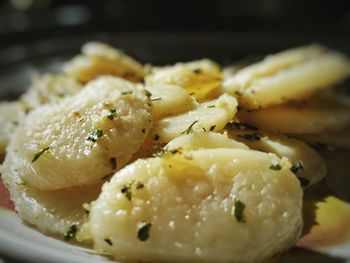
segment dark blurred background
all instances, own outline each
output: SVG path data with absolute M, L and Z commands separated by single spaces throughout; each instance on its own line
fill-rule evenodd
M 96 1 L 88 0 L 73 1 L 61 0 L 0 0 L 0 40 L 1 46 L 20 41 L 24 42 L 42 38 L 92 33 L 93 32 L 170 31 L 222 31 L 277 32 L 320 33 L 333 35 L 337 34 L 350 35 L 350 0 L 246 0 L 188 1 L 178 0 L 174 1 L 158 0 L 100 0 Z

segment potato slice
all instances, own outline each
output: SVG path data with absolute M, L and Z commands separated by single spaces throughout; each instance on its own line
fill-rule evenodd
M 178 136 L 182 134 L 187 134 L 192 132 L 213 131 L 221 131 L 224 127 L 235 115 L 237 108 L 237 102 L 235 98 L 226 94 L 225 94 L 214 100 L 199 104 L 197 108 L 191 111 L 175 116 L 164 118 L 155 123 L 151 131 L 148 141 L 155 143 L 166 143 Z
M 66 96 L 70 96 L 76 94 L 81 90 L 82 86 L 73 78 L 69 76 L 61 74 L 45 74 L 34 78 L 31 86 L 27 92 L 21 96 L 20 100 L 24 105 L 27 110 L 35 109 L 41 105 L 49 103 L 56 103 Z
M 180 86 L 186 89 L 189 93 L 194 95 L 198 100 L 202 100 L 206 99 L 211 92 L 220 87 L 223 77 L 219 67 L 216 63 L 207 59 L 195 61 L 184 63 L 178 63 L 173 66 L 166 67 L 162 68 L 155 68 L 153 73 L 152 73 L 146 77 L 146 85 L 157 84 L 172 84 Z
M 175 153 L 178 151 L 187 151 L 203 149 L 218 148 L 231 148 L 250 149 L 246 145 L 228 137 L 227 133 L 222 134 L 213 132 L 202 132 L 198 133 L 183 135 L 178 137 L 169 142 L 164 148 L 165 152 L 169 151 Z
M 97 198 L 101 190 L 101 183 L 96 185 L 72 188 L 53 191 L 43 191 L 28 185 L 23 182 L 16 171 L 19 159 L 15 154 L 9 154 L 11 159 L 6 166 L 2 167 L 0 171 L 6 185 L 9 190 L 17 212 L 20 218 L 31 224 L 36 226 L 39 230 L 46 233 L 63 235 L 67 233 L 72 226 L 79 228 L 87 218 L 87 211 L 83 208 L 83 204 L 91 202 Z
M 249 109 L 265 108 L 273 105 L 277 105 L 289 101 L 300 101 L 307 98 L 323 89 L 328 88 L 345 80 L 349 75 L 350 62 L 345 56 L 339 53 L 331 51 L 325 52 L 323 48 L 318 46 L 309 46 L 309 47 L 292 50 L 271 57 L 265 61 L 254 65 L 242 70 L 224 83 L 223 87 L 226 92 L 238 95 L 240 104 Z
M 325 163 L 322 157 L 313 149 L 303 142 L 286 136 L 281 134 L 275 134 L 267 132 L 237 129 L 237 126 L 230 125 L 227 130 L 230 137 L 249 146 L 252 149 L 273 153 L 281 158 L 284 157 L 288 158 L 292 164 L 291 170 L 300 180 L 301 184 L 305 187 L 316 183 L 322 180 L 326 175 L 327 171 Z
M 302 103 L 290 103 L 283 105 L 271 107 L 255 111 L 247 111 L 243 110 L 238 113 L 238 117 L 242 122 L 247 123 L 265 130 L 279 132 L 301 134 L 315 134 L 327 132 L 335 132 L 340 131 L 350 126 L 350 106 L 344 97 L 332 94 L 332 95 L 314 97 Z
M 121 77 L 133 82 L 139 82 L 144 78 L 144 73 L 142 65 L 129 56 L 107 44 L 96 42 L 87 42 L 82 48 L 82 54 L 75 57 L 64 65 L 64 71 L 75 78 L 80 82 L 85 83 L 101 75 L 111 75 Z
M 145 87 L 151 93 L 152 109 L 152 116 L 154 120 L 158 120 L 158 119 L 178 114 L 192 110 L 197 106 L 196 102 L 182 87 L 174 85 L 164 84 L 154 84 Z
M 288 163 L 283 163 L 280 171 L 274 171 L 269 168 L 274 161 L 282 161 L 269 154 L 243 149 L 205 149 L 183 154 L 169 155 L 165 158 L 154 158 L 136 161 L 115 175 L 110 182 L 104 185 L 102 193 L 98 199 L 92 203 L 89 220 L 80 236 L 86 238 L 90 236 L 97 251 L 113 255 L 117 260 L 126 261 L 168 262 L 252 262 L 261 261 L 291 246 L 299 236 L 302 224 L 302 191 L 296 177 L 290 172 Z
M 124 80 L 114 77 L 102 77 L 90 83 L 79 93 L 63 100 L 58 104 L 42 106 L 31 112 L 13 136 L 8 151 L 17 156 L 17 170 L 20 178 L 28 185 L 44 190 L 53 190 L 77 186 L 89 185 L 99 183 L 101 179 L 121 168 L 139 148 L 147 136 L 151 125 L 150 103 L 144 89 Z M 6 167 L 7 161 L 6 157 L 4 164 Z
M 0 105 L 0 160 L 4 156 L 6 152 L 6 148 L 11 137 L 19 123 L 24 117 L 25 115 L 24 108 L 21 103 L 17 102 L 1 102 Z

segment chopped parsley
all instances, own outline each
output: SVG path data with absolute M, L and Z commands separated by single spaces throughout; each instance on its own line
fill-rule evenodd
M 103 136 L 103 131 L 99 129 L 96 130 L 89 134 L 88 138 L 86 139 L 89 141 L 95 142 L 100 138 Z
M 155 141 L 159 140 L 160 137 L 157 133 L 156 135 L 155 133 L 154 138 Z
M 165 152 L 166 150 L 159 144 L 155 146 L 156 151 L 153 155 L 154 157 L 158 157 L 162 156 Z
M 43 154 L 51 148 L 49 147 L 47 147 L 43 149 L 35 154 L 32 160 L 32 164 L 33 163 L 40 158 L 42 154 Z
M 302 164 L 298 162 L 295 164 L 294 163 L 290 169 L 294 174 L 297 174 L 300 170 L 304 170 L 304 168 Z
M 198 68 L 199 69 L 195 69 L 192 71 L 196 74 L 201 74 L 202 72 L 202 70 Z
M 107 117 L 109 120 L 113 120 L 116 116 L 116 109 L 114 108 L 109 110 L 109 115 L 108 113 Z
M 272 170 L 273 170 L 277 171 L 282 169 L 281 165 L 278 163 L 276 164 L 271 164 L 269 168 Z
M 257 131 L 259 129 L 256 127 L 245 123 L 233 122 L 232 123 L 228 123 L 227 126 L 230 128 L 238 129 L 243 130 L 247 130 L 245 129 Z
M 261 140 L 261 135 L 257 133 L 253 133 L 249 134 L 245 134 L 239 135 L 237 136 L 245 139 L 249 141 L 257 141 Z
M 134 93 L 131 91 L 127 91 L 125 92 L 121 92 L 121 95 L 128 95 Z
M 139 181 L 136 185 L 136 187 L 135 187 L 137 190 L 142 189 L 144 188 L 144 184 L 140 182 Z
M 133 183 L 129 183 L 131 184 L 124 185 L 121 190 L 121 194 L 122 192 L 126 198 L 131 201 L 132 199 L 132 192 L 131 187 Z
M 115 170 L 117 167 L 117 159 L 115 157 L 111 157 L 113 158 L 110 158 L 110 163 L 113 170 Z
M 215 108 L 217 106 L 213 105 L 209 105 L 209 106 L 206 107 L 208 108 Z
M 298 176 L 300 177 L 296 177 L 299 179 L 300 185 L 300 186 L 304 188 L 305 187 L 309 186 L 310 182 L 307 178 L 302 177 Z
M 151 99 L 151 101 L 157 101 L 161 100 L 160 96 L 159 98 Z
M 181 132 L 181 134 L 189 134 L 191 132 L 194 125 L 200 121 L 197 120 L 193 122 L 185 131 Z
M 149 99 L 152 95 L 152 93 L 145 89 L 145 94 Z
M 74 238 L 77 232 L 78 228 L 76 224 L 74 224 L 70 226 L 67 231 L 64 235 L 64 240 L 67 241 L 68 241 Z
M 214 130 L 216 127 L 216 125 L 214 125 L 210 127 L 210 131 L 214 131 Z
M 143 133 L 147 132 L 146 131 L 146 129 L 144 128 L 140 131 Z
M 139 224 L 137 234 L 138 239 L 142 242 L 146 241 L 149 237 L 149 234 L 152 224 L 144 221 Z
M 246 207 L 244 203 L 237 199 L 235 199 L 234 204 L 235 205 L 234 214 L 237 221 L 237 222 L 242 223 L 246 222 L 245 221 L 244 215 L 244 211 L 245 207 Z
M 108 244 L 108 245 L 113 246 L 113 244 L 111 240 L 107 238 L 103 240 Z

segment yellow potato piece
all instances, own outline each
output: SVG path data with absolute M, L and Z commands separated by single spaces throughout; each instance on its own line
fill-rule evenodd
M 95 250 L 113 255 L 119 261 L 136 261 L 140 259 L 149 262 L 254 262 L 263 260 L 291 246 L 299 236 L 302 224 L 302 191 L 296 178 L 289 170 L 289 166 L 286 162 L 279 171 L 274 171 L 269 168 L 272 162 L 280 160 L 276 157 L 265 153 L 241 149 L 204 149 L 184 154 L 169 155 L 165 158 L 154 158 L 138 161 L 126 167 L 115 175 L 110 182 L 105 184 L 102 192 L 98 199 L 92 203 L 89 220 L 79 237 L 92 238 Z
M 17 163 L 19 159 L 12 155 L 11 165 L 7 165 L 0 169 L 3 179 L 10 193 L 15 206 L 16 211 L 20 218 L 35 226 L 41 231 L 45 233 L 64 235 L 69 229 L 73 225 L 79 228 L 87 218 L 87 211 L 83 208 L 83 204 L 91 202 L 97 198 L 101 190 L 101 184 L 89 186 L 68 188 L 54 191 L 42 191 L 26 184 L 21 180 L 16 171 Z
M 278 106 L 271 107 L 255 111 L 247 111 L 243 110 L 238 113 L 238 117 L 242 122 L 247 123 L 265 130 L 279 132 L 301 134 L 315 134 L 327 132 L 334 132 L 341 131 L 350 126 L 350 106 L 344 97 L 338 97 L 334 95 L 328 96 L 320 96 L 314 97 L 304 102 L 298 103 L 290 103 Z
M 166 143 L 178 136 L 182 134 L 187 134 L 192 132 L 213 131 L 221 131 L 224 127 L 235 115 L 237 108 L 237 100 L 233 97 L 225 94 L 214 100 L 199 104 L 197 108 L 191 111 L 175 116 L 168 117 L 161 119 L 153 125 L 149 138 L 149 140 L 155 143 Z
M 249 146 L 252 149 L 273 153 L 281 158 L 284 157 L 288 158 L 292 164 L 291 170 L 300 179 L 303 186 L 309 186 L 322 180 L 326 175 L 327 171 L 325 162 L 321 156 L 312 148 L 303 142 L 296 139 L 290 138 L 284 135 L 258 131 L 244 130 L 232 126 L 227 129 L 227 131 L 230 137 Z
M 257 79 L 264 77 L 270 76 L 275 74 L 281 70 L 297 65 L 309 59 L 314 58 L 325 52 L 326 48 L 318 44 L 314 44 L 310 45 L 291 49 L 277 53 L 278 54 L 269 55 L 263 60 L 248 66 L 241 68 L 230 74 L 229 67 L 226 71 L 228 77 L 223 84 L 223 87 L 225 91 L 231 94 L 235 94 L 241 92 L 248 87 L 251 83 Z
M 197 105 L 196 101 L 186 92 L 186 90 L 179 86 L 166 84 L 154 84 L 144 87 L 149 91 L 152 104 L 152 116 L 154 120 L 189 111 L 194 109 Z
M 144 76 L 143 68 L 141 64 L 132 58 L 120 51 L 106 44 L 97 42 L 87 42 L 82 48 L 82 54 L 75 57 L 64 65 L 64 71 L 75 78 L 79 81 L 85 83 L 102 75 L 111 75 L 121 77 L 133 82 L 140 82 Z
M 150 85 L 153 84 L 172 84 L 180 86 L 186 89 L 188 93 L 193 95 L 199 100 L 203 100 L 209 97 L 210 93 L 216 89 L 220 87 L 223 78 L 222 74 L 218 65 L 212 61 L 205 59 L 186 63 L 178 63 L 173 66 L 166 67 L 153 70 L 155 71 L 146 77 L 146 84 Z
M 102 77 L 90 83 L 79 93 L 63 100 L 58 104 L 42 106 L 31 112 L 17 129 L 8 148 L 8 154 L 16 156 L 16 169 L 20 178 L 28 185 L 44 190 L 53 190 L 77 186 L 90 185 L 98 183 L 108 175 L 124 166 L 139 148 L 147 136 L 151 125 L 151 117 L 149 100 L 143 88 L 124 80 L 114 77 Z M 7 156 L 3 166 L 10 165 Z

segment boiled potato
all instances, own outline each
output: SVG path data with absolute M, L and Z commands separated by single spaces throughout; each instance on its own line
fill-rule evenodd
M 61 74 L 45 74 L 34 78 L 31 86 L 27 92 L 21 96 L 20 100 L 26 109 L 29 110 L 34 109 L 41 105 L 48 103 L 55 103 L 59 101 L 64 97 L 73 95 L 77 93 L 81 90 L 82 86 L 73 78 L 69 76 Z
M 275 74 L 281 70 L 297 65 L 309 59 L 314 58 L 320 55 L 326 51 L 326 48 L 320 45 L 316 44 L 312 44 L 307 46 L 295 48 L 280 52 L 276 54 L 266 56 L 266 58 L 261 61 L 245 67 L 240 67 L 232 74 L 227 74 L 228 77 L 223 84 L 225 91 L 231 94 L 239 93 L 241 92 L 257 79 L 270 76 Z M 229 68 L 225 71 L 229 73 Z
M 201 60 L 185 63 L 178 63 L 173 66 L 166 67 L 162 68 L 155 68 L 152 73 L 146 76 L 146 85 L 159 84 L 172 84 L 180 86 L 186 89 L 189 94 L 193 94 L 198 100 L 202 100 L 207 99 L 211 92 L 220 87 L 223 77 L 219 67 L 215 62 L 205 59 Z
M 284 135 L 251 130 L 243 130 L 231 125 L 227 130 L 230 137 L 247 145 L 252 149 L 273 153 L 280 157 L 285 157 L 289 159 L 292 164 L 291 171 L 295 173 L 305 187 L 316 183 L 323 179 L 326 175 L 327 171 L 325 163 L 322 157 L 313 149 L 303 142 L 296 139 L 290 138 Z
M 289 164 L 269 154 L 243 149 L 204 149 L 182 154 L 169 155 L 165 158 L 155 158 L 140 160 L 126 167 L 115 175 L 110 182 L 105 184 L 99 198 L 92 204 L 89 219 L 78 238 L 91 238 L 97 251 L 113 255 L 117 260 L 126 261 L 164 262 L 251 262 L 262 261 L 291 246 L 299 236 L 302 224 L 302 191 L 296 178 L 289 170 Z M 268 168 L 275 162 L 280 162 L 282 170 L 276 171 Z
M 24 117 L 25 113 L 24 108 L 21 103 L 17 102 L 1 102 L 0 105 L 0 160 L 5 155 L 6 149 L 6 148 L 11 137 L 19 123 Z
M 295 52 L 294 50 L 285 56 L 292 59 L 282 59 L 279 63 L 279 59 L 272 57 L 270 63 L 262 62 L 247 69 L 242 69 L 243 73 L 234 75 L 231 80 L 227 80 L 223 86 L 225 91 L 229 93 L 238 95 L 240 104 L 249 109 L 258 109 L 280 104 L 289 101 L 301 101 L 322 90 L 330 87 L 346 79 L 349 75 L 350 61 L 343 55 L 334 51 L 322 52 L 322 48 L 316 46 L 312 46 L 303 50 Z M 293 52 L 296 57 L 290 56 Z
M 11 198 L 15 204 L 15 208 L 20 218 L 35 226 L 41 231 L 46 233 L 55 234 L 66 235 L 73 226 L 73 231 L 75 227 L 79 228 L 83 222 L 87 219 L 87 211 L 83 208 L 83 204 L 91 202 L 97 198 L 101 189 L 101 184 L 89 186 L 68 188 L 54 191 L 43 191 L 24 183 L 18 175 L 17 168 L 20 160 L 13 151 L 7 157 L 7 165 L 0 168 L 3 179 L 11 195 Z
M 214 100 L 199 104 L 197 108 L 191 111 L 178 115 L 164 118 L 155 123 L 152 129 L 148 140 L 154 143 L 166 143 L 178 136 L 182 134 L 188 134 L 192 132 L 205 131 L 221 131 L 224 127 L 235 115 L 237 108 L 237 100 L 233 97 L 225 94 Z
M 102 77 L 90 83 L 80 92 L 63 100 L 59 104 L 41 106 L 29 114 L 13 136 L 10 145 L 9 151 L 13 151 L 17 159 L 17 171 L 24 183 L 42 190 L 53 190 L 77 186 L 89 185 L 99 183 L 101 179 L 121 168 L 139 148 L 147 136 L 151 125 L 150 101 L 143 88 L 124 80 L 114 77 Z M 6 158 L 3 166 L 7 165 Z
M 152 104 L 152 116 L 154 120 L 189 111 L 194 109 L 197 105 L 196 101 L 180 86 L 165 84 L 155 84 L 153 85 L 146 86 L 146 88 L 150 93 Z
M 298 103 L 290 103 L 278 106 L 271 107 L 255 111 L 247 111 L 243 110 L 238 113 L 238 117 L 242 122 L 247 123 L 265 130 L 279 132 L 301 134 L 315 134 L 327 132 L 334 132 L 341 131 L 350 126 L 350 105 L 343 96 L 330 95 L 328 94 L 325 96 L 316 96 L 304 102 Z
M 106 44 L 98 42 L 87 42 L 82 48 L 82 54 L 75 57 L 64 65 L 64 71 L 75 78 L 79 81 L 85 83 L 101 75 L 111 75 L 121 77 L 133 82 L 139 82 L 144 78 L 144 73 L 142 65 L 124 53 Z
M 228 137 L 227 133 L 222 134 L 213 132 L 201 132 L 197 133 L 184 135 L 177 137 L 168 143 L 164 148 L 165 152 L 169 151 L 175 153 L 178 151 L 186 151 L 202 149 L 219 148 L 231 148 L 250 149 L 246 145 Z

